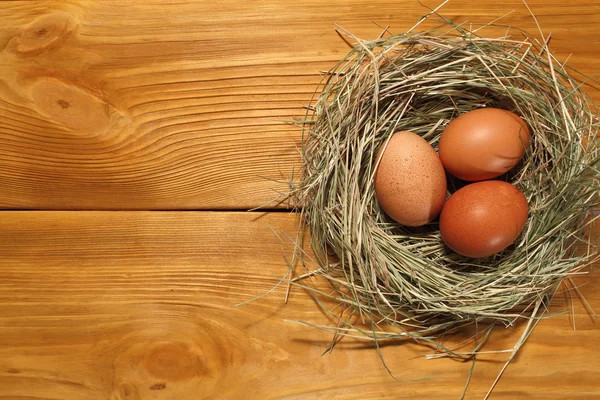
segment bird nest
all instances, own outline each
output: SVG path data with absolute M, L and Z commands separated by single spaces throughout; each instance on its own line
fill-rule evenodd
M 482 326 L 511 325 L 524 318 L 533 327 L 560 283 L 593 262 L 598 255 L 584 228 L 592 222 L 588 212 L 598 205 L 599 183 L 598 113 L 575 72 L 556 60 L 546 45 L 513 28 L 519 35 L 487 38 L 446 21 L 445 30 L 401 33 L 364 42 L 342 31 L 357 44 L 325 77 L 320 92 L 303 121 L 303 177 L 293 190 L 303 221 L 310 233 L 314 267 L 298 273 L 293 281 L 310 289 L 318 298 L 329 297 L 342 304 L 345 313 L 323 307 L 339 321 L 328 329 L 337 335 L 350 335 L 375 340 L 410 338 L 428 342 L 452 356 L 469 358 L 474 352 L 458 353 L 444 347 L 435 339 L 461 326 L 478 323 Z M 532 144 L 521 162 L 510 172 L 498 178 L 513 184 L 526 195 L 530 212 L 524 230 L 513 245 L 495 256 L 479 259 L 468 258 L 452 252 L 441 239 L 437 221 L 416 229 L 393 222 L 378 205 L 374 190 L 375 159 L 379 148 L 395 131 L 414 131 L 436 148 L 443 129 L 457 116 L 481 107 L 495 107 L 513 111 L 529 124 Z M 335 290 L 317 292 L 304 278 L 316 275 L 326 278 Z M 448 196 L 463 183 L 449 178 Z

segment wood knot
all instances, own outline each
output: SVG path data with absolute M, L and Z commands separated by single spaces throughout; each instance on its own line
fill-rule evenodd
M 197 375 L 201 372 L 203 367 L 201 364 L 199 357 L 182 344 L 170 344 L 161 345 L 155 348 L 146 355 L 143 361 L 144 366 L 148 372 L 158 378 L 168 381 L 179 381 L 188 380 Z
M 34 21 L 26 27 L 18 39 L 16 48 L 17 52 L 26 54 L 33 53 L 38 53 L 55 47 L 61 43 L 73 30 L 73 24 L 70 18 L 66 14 L 58 13 L 44 16 Z
M 36 108 L 40 114 L 47 116 L 68 128 L 79 131 L 82 135 L 88 135 L 93 134 L 103 129 L 108 123 L 110 118 L 109 111 L 109 105 L 100 99 L 88 92 L 76 86 L 70 85 L 54 78 L 43 78 L 34 83 L 32 91 L 32 97 L 35 103 Z
M 61 99 L 57 101 L 57 104 L 60 105 L 63 110 L 68 108 L 70 107 L 70 103 L 64 100 Z
M 157 383 L 149 387 L 150 390 L 162 390 L 166 388 L 166 383 L 162 382 L 161 383 Z

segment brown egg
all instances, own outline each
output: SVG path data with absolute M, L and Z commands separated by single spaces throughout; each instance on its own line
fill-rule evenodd
M 446 128 L 441 136 L 438 148 L 440 158 L 446 170 L 454 176 L 467 181 L 476 181 L 485 180 L 497 177 L 513 168 L 523 157 L 530 141 L 530 134 L 527 125 L 520 117 L 513 113 L 505 110 L 494 108 L 482 108 L 465 113 L 452 121 Z
M 377 157 L 377 161 L 381 158 L 375 176 L 374 184 L 376 195 L 380 205 L 387 214 L 398 223 L 409 226 L 420 226 L 431 222 L 439 213 L 445 201 L 447 185 L 445 172 L 437 154 L 427 141 L 412 132 L 401 131 L 393 134 L 386 147 L 380 148 Z
M 515 241 L 524 228 L 528 214 L 528 205 L 525 196 L 515 186 L 506 182 L 493 180 L 470 184 L 456 191 L 446 202 L 441 212 L 439 226 L 441 235 L 445 243 L 454 251 L 465 256 L 476 258 L 487 257 L 502 251 Z

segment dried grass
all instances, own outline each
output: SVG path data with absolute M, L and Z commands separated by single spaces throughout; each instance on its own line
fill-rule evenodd
M 343 335 L 379 341 L 393 339 L 414 339 L 436 347 L 442 356 L 473 359 L 485 341 L 479 340 L 473 351 L 459 352 L 446 348 L 436 339 L 465 325 L 481 326 L 480 338 L 488 335 L 490 325 L 513 326 L 518 320 L 527 320 L 527 328 L 514 349 L 513 356 L 540 319 L 559 284 L 598 259 L 597 245 L 583 233 L 592 220 L 587 213 L 599 204 L 599 181 L 598 110 L 582 88 L 584 78 L 556 60 L 547 47 L 524 32 L 506 26 L 506 35 L 494 38 L 480 36 L 480 28 L 459 26 L 434 13 L 443 25 L 435 30 L 397 34 L 365 42 L 340 29 L 339 33 L 357 45 L 325 76 L 321 91 L 304 119 L 303 180 L 291 191 L 304 225 L 309 228 L 314 258 L 309 259 L 296 247 L 295 259 L 301 259 L 305 271 L 295 270 L 293 283 L 307 288 L 338 323 L 319 327 L 335 334 L 334 344 Z M 436 221 L 422 228 L 409 228 L 392 222 L 377 204 L 373 186 L 377 150 L 397 131 L 408 130 L 421 135 L 436 149 L 442 129 L 456 116 L 480 107 L 499 107 L 515 111 L 530 125 L 533 141 L 523 161 L 511 172 L 500 178 L 516 185 L 528 198 L 530 214 L 524 230 L 513 246 L 493 257 L 472 260 L 449 251 L 441 239 Z M 316 289 L 308 278 L 315 276 L 323 277 L 334 287 L 332 293 Z M 320 302 L 325 297 L 342 306 L 343 313 Z M 449 194 L 462 183 L 451 180 Z

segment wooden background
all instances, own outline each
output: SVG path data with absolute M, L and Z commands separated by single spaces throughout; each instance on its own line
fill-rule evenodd
M 0 399 L 342 399 L 459 398 L 471 363 L 422 358 L 429 351 L 410 342 L 382 349 L 388 365 L 402 383 L 391 379 L 372 347 L 345 340 L 330 354 L 322 356 L 332 337 L 325 332 L 289 323 L 287 319 L 322 324 L 330 323 L 307 294 L 295 289 L 286 305 L 282 288 L 262 300 L 239 307 L 233 306 L 269 290 L 286 271 L 285 248 L 272 232 L 296 232 L 296 216 L 273 204 L 260 212 L 244 212 L 272 200 L 299 167 L 300 129 L 280 121 L 301 116 L 320 80 L 319 71 L 329 69 L 349 48 L 332 29 L 337 23 L 362 38 L 376 38 L 387 24 L 392 32 L 405 31 L 440 1 L 389 0 L 127 1 L 0 1 L 0 359 Z M 492 399 L 600 399 L 600 328 L 578 300 L 573 301 L 573 312 L 540 323 L 495 390 Z M 559 59 L 589 75 L 600 68 L 600 2 L 596 0 L 532 0 L 528 1 L 546 34 L 552 33 L 551 47 Z M 514 10 L 503 22 L 535 32 L 535 23 L 522 2 L 514 0 L 451 0 L 441 11 L 456 21 L 488 22 Z M 507 357 L 507 353 L 480 358 L 466 398 L 483 398 Z M 595 270 L 576 281 L 592 307 L 600 310 L 600 280 Z M 494 332 L 489 349 L 509 349 L 519 337 L 521 328 Z M 555 310 L 572 307 L 568 294 L 557 295 Z M 600 91 L 587 88 L 598 103 Z

